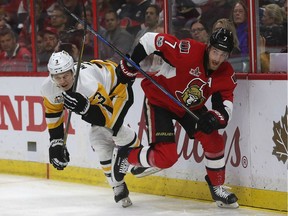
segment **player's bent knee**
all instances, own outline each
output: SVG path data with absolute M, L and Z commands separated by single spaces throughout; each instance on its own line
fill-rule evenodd
M 153 158 L 155 160 L 152 162 L 156 167 L 166 169 L 164 168 L 168 168 L 172 166 L 176 163 L 178 159 L 177 148 L 176 143 L 159 143 L 155 145 L 153 150 L 149 153 L 154 155 L 153 156 L 149 158 Z
M 173 166 L 177 161 L 177 159 L 173 158 L 175 160 L 172 160 L 172 158 L 169 158 L 169 160 L 166 159 L 167 157 L 166 158 L 158 160 L 155 160 L 155 163 L 156 167 L 163 169 L 169 168 Z
M 201 132 L 196 133 L 195 136 L 196 139 L 201 142 L 202 145 L 205 152 L 217 153 L 221 151 L 225 148 L 223 136 L 218 133 L 220 132 L 216 131 L 214 131 L 210 134 L 209 135 Z

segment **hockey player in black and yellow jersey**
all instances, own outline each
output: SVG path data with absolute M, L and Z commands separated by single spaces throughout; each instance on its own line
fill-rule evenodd
M 74 62 L 72 57 L 66 51 L 60 51 L 52 54 L 48 63 L 49 77 L 47 77 L 43 83 L 41 91 L 43 98 L 46 120 L 50 137 L 50 144 L 49 153 L 50 163 L 59 170 L 63 170 L 68 164 L 70 160 L 68 151 L 64 142 L 64 108 L 70 110 L 80 115 L 82 119 L 92 125 L 89 135 L 90 142 L 93 148 L 98 155 L 102 168 L 107 179 L 114 192 L 116 202 L 121 201 L 123 207 L 130 206 L 132 203 L 129 197 L 129 191 L 123 178 L 116 182 L 111 179 L 111 162 L 113 150 L 116 145 L 121 146 L 138 147 L 140 142 L 135 132 L 122 123 L 123 122 L 128 110 L 133 103 L 133 93 L 131 87 L 127 84 L 120 83 L 115 71 L 117 65 L 113 62 L 109 61 L 95 60 L 81 63 L 76 92 L 71 91 L 75 81 L 75 71 L 77 66 Z

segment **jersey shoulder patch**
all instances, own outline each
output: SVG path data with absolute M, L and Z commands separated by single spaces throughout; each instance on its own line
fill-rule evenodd
M 191 46 L 190 41 L 188 40 L 181 40 L 179 44 L 179 47 L 180 53 L 187 54 L 189 53 Z
M 156 47 L 160 47 L 163 46 L 164 42 L 164 36 L 159 36 L 158 38 L 157 36 L 156 43 Z
M 62 90 L 53 82 L 52 81 L 50 77 L 47 77 L 44 81 L 42 85 L 41 90 L 42 97 L 44 97 L 52 103 L 52 104 L 63 103 L 62 92 Z

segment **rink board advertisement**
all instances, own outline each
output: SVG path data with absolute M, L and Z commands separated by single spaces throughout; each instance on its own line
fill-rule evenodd
M 226 129 L 220 131 L 224 136 L 226 147 L 226 184 L 247 188 L 287 193 L 287 81 L 239 80 L 235 95 L 233 118 Z M 27 161 L 31 162 L 48 163 L 48 154 L 49 140 L 40 92 L 41 84 L 45 78 L 41 77 L 1 77 L 0 84 L 0 160 L 6 160 Z M 172 167 L 156 174 L 156 176 L 183 180 L 204 182 L 205 168 L 203 151 L 200 143 L 195 140 L 189 140 L 184 131 L 176 122 L 175 131 L 178 147 L 179 161 Z M 82 121 L 80 117 L 73 112 L 67 144 L 71 159 L 69 166 L 100 169 L 97 154 L 90 146 L 88 136 L 90 125 Z M 144 120 L 143 109 L 143 102 L 144 96 L 140 84 L 141 79 L 137 79 L 134 85 L 135 102 L 129 111 L 125 122 L 137 132 L 142 141 L 142 145 L 147 145 L 147 137 Z

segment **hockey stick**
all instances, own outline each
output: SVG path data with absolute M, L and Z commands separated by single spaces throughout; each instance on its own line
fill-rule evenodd
M 87 22 L 86 11 L 84 3 L 84 0 L 82 0 L 82 4 L 84 16 L 85 20 L 81 23 L 84 27 L 83 32 L 82 43 L 80 52 L 78 57 L 77 68 L 75 73 L 74 82 L 72 89 L 73 92 L 75 92 L 77 87 L 79 74 L 80 72 L 81 63 L 84 50 L 85 42 L 86 38 Z M 67 141 L 70 124 L 72 113 L 71 109 L 70 111 L 69 109 L 67 120 L 65 124 L 64 141 L 64 145 L 66 145 L 66 141 Z M 65 5 L 64 6 L 63 0 L 60 1 L 60 6 L 61 4 L 66 11 L 67 9 Z
M 162 86 L 156 81 L 152 78 L 135 63 L 134 61 L 130 59 L 125 55 L 116 47 L 112 44 L 106 40 L 89 25 L 87 25 L 87 29 L 93 34 L 97 37 L 103 42 L 111 48 L 119 55 L 132 65 L 135 68 L 146 78 L 149 80 L 164 93 L 178 105 L 184 109 L 185 109 L 188 114 L 189 114 L 197 121 L 199 120 L 198 116 L 193 113 L 188 107 L 183 104 L 170 93 Z M 63 8 L 77 21 L 82 24 L 85 24 L 85 21 L 84 21 L 78 17 L 72 12 L 64 5 L 63 4 Z

